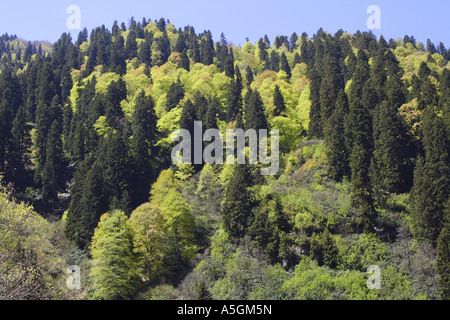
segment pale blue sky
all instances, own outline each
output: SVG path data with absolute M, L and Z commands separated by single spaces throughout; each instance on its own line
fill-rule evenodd
M 309 0 L 223 0 L 219 1 L 207 0 L 148 0 L 142 1 L 126 0 L 70 0 L 8 1 L 1 0 L 0 5 L 0 34 L 7 32 L 28 40 L 43 40 L 56 41 L 63 32 L 71 32 L 67 28 L 66 23 L 68 16 L 66 10 L 69 5 L 76 5 L 80 7 L 82 28 L 86 27 L 89 32 L 94 28 L 103 24 L 110 29 L 114 21 L 127 23 L 132 15 L 138 22 L 144 17 L 154 20 L 163 17 L 170 20 L 177 28 L 191 25 L 199 32 L 208 29 L 212 31 L 215 41 L 223 31 L 228 40 L 236 45 L 244 44 L 247 36 L 253 42 L 267 33 L 271 42 L 276 35 L 291 35 L 294 31 L 300 34 L 306 31 L 311 37 L 319 27 L 334 34 L 339 28 L 352 33 L 358 30 L 367 31 L 366 22 L 369 16 L 366 12 L 368 5 L 378 5 L 381 10 L 381 30 L 373 30 L 376 35 L 382 34 L 387 38 L 403 38 L 404 34 L 412 35 L 418 40 L 424 42 L 429 38 L 436 43 L 443 42 L 448 48 L 450 44 L 450 1 L 446 0 L 326 0 L 319 1 Z M 75 39 L 79 30 L 71 30 L 72 35 Z

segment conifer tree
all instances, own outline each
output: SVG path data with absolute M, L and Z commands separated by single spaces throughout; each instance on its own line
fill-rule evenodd
M 279 86 L 277 84 L 275 87 L 273 99 L 274 99 L 274 105 L 275 107 L 274 112 L 274 116 L 286 115 L 285 114 L 286 110 L 286 106 L 284 100 L 284 99 Z
M 180 102 L 184 97 L 185 94 L 183 86 L 179 78 L 178 81 L 171 84 L 171 85 L 167 94 L 166 110 L 169 111 L 177 107 Z
M 329 121 L 329 134 L 326 142 L 327 146 L 327 161 L 329 165 L 329 173 L 331 178 L 336 181 L 340 181 L 345 177 L 350 177 L 349 156 L 349 152 L 345 137 L 346 134 L 345 129 L 345 124 L 347 120 L 349 110 L 348 109 L 348 100 L 345 93 L 342 89 L 338 94 L 335 109 Z
M 272 50 L 270 54 L 270 65 L 269 69 L 275 72 L 279 72 L 280 68 L 280 57 L 279 53 L 275 50 Z
M 242 108 L 243 103 L 242 100 L 242 92 L 243 88 L 242 81 L 239 76 L 237 79 L 232 79 L 231 82 L 228 93 L 227 102 L 228 102 L 227 115 L 227 122 L 230 122 L 235 121 L 238 114 Z
M 310 99 L 311 103 L 310 112 L 310 121 L 309 125 L 308 136 L 310 139 L 323 137 L 323 132 L 321 115 L 320 106 L 320 97 L 321 77 L 315 65 L 314 60 L 310 60 L 308 67 L 308 77 L 310 80 Z
M 61 131 L 61 127 L 58 121 L 54 120 L 49 132 L 47 139 L 46 152 L 46 160 L 42 174 L 42 192 L 44 201 L 48 204 L 54 204 L 58 199 L 58 192 L 63 188 L 64 180 L 64 163 L 62 142 Z
M 136 32 L 132 29 L 131 28 L 128 34 L 125 46 L 125 52 L 126 58 L 131 60 L 132 59 L 136 57 L 138 52 L 137 53 L 138 48 L 137 47 L 136 36 Z
M 206 65 L 210 65 L 213 63 L 214 53 L 214 45 L 211 32 L 207 31 L 204 35 L 201 40 L 200 50 L 201 62 Z
M 223 219 L 226 232 L 233 238 L 238 241 L 241 237 L 243 237 L 249 225 L 249 218 L 255 205 L 255 199 L 253 193 L 250 189 L 254 180 L 251 165 L 246 164 L 244 165 L 237 165 L 235 168 L 235 172 L 230 181 L 226 191 L 224 204 L 223 207 Z
M 448 165 L 449 161 L 449 145 L 447 141 L 441 119 L 437 117 L 431 108 L 427 108 L 424 113 L 423 132 L 424 136 L 423 140 L 425 155 L 425 161 L 421 160 L 417 164 L 414 175 L 414 184 L 410 194 L 413 201 L 413 227 L 416 236 L 420 239 L 431 241 L 435 245 L 442 227 L 444 206 L 449 196 L 450 180 L 450 174 Z
M 166 31 L 163 31 L 163 36 L 159 38 L 156 40 L 157 46 L 158 48 L 161 53 L 160 57 L 160 61 L 158 61 L 158 65 L 161 65 L 167 62 L 171 54 L 171 50 L 170 41 L 169 39 Z
M 354 129 L 352 130 L 353 144 L 350 155 L 350 159 L 352 190 L 352 205 L 359 210 L 361 214 L 359 218 L 358 224 L 364 227 L 364 231 L 372 231 L 374 226 L 376 215 L 374 207 L 373 195 L 369 175 L 369 168 L 371 163 L 372 145 L 372 141 L 369 115 L 362 105 L 359 101 L 354 103 L 350 108 L 350 115 L 353 119 L 353 123 Z
M 117 81 L 113 81 L 107 88 L 106 103 L 106 107 L 105 114 L 109 125 L 113 128 L 117 129 L 121 129 L 123 125 L 124 114 L 121 106 L 121 102 L 126 99 L 127 95 L 126 83 L 121 78 Z
M 288 81 L 291 77 L 291 69 L 289 64 L 285 53 L 284 52 L 281 54 L 280 63 L 280 69 L 286 73 L 287 75 Z
M 254 79 L 254 76 L 252 68 L 249 66 L 247 66 L 246 71 L 246 75 L 247 85 L 249 88 Z
M 135 164 L 134 168 L 135 180 L 132 186 L 134 193 L 132 198 L 134 207 L 136 207 L 143 203 L 147 200 L 150 189 L 151 182 L 155 179 L 155 174 L 153 171 L 153 159 L 155 151 L 155 145 L 157 141 L 156 124 L 157 120 L 154 108 L 154 103 L 152 97 L 146 97 L 144 91 L 141 91 L 136 100 L 133 116 L 132 128 L 133 134 L 133 152 Z
M 260 129 L 267 129 L 268 125 L 266 117 L 264 111 L 264 105 L 261 97 L 258 91 L 255 90 L 250 93 L 249 99 L 246 101 L 245 108 L 245 126 L 246 130 L 250 129 L 254 129 L 258 131 Z
M 187 50 L 186 49 L 182 52 L 181 56 L 181 60 L 180 67 L 184 69 L 189 72 L 190 70 L 190 60 L 187 54 Z
M 439 283 L 439 287 L 441 292 L 441 296 L 442 300 L 450 300 L 450 201 L 447 201 L 446 208 L 444 214 L 444 223 L 437 242 L 437 271 L 440 276 Z
M 151 34 L 147 34 L 144 40 L 141 45 L 140 50 L 139 48 L 138 58 L 141 63 L 145 63 L 148 67 L 152 67 L 152 50 L 151 48 L 153 39 Z
M 233 78 L 235 74 L 234 57 L 232 48 L 230 48 L 229 51 L 229 53 L 225 59 L 224 64 L 224 70 L 227 77 Z
M 124 40 L 123 36 L 120 33 L 115 39 L 115 40 L 113 44 L 113 48 L 111 54 L 110 65 L 110 69 L 111 71 L 119 74 L 120 75 L 124 75 L 126 72 L 126 57 L 127 53 L 125 50 L 124 44 Z

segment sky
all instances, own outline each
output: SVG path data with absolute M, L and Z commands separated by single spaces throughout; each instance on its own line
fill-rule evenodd
M 66 10 L 71 4 L 80 7 L 81 29 L 86 27 L 89 32 L 94 28 L 103 25 L 110 29 L 115 20 L 128 24 L 130 17 L 140 22 L 143 17 L 154 20 L 163 17 L 173 23 L 177 28 L 189 25 L 194 27 L 197 33 L 210 29 L 216 42 L 223 31 L 229 43 L 236 45 L 244 45 L 247 37 L 254 43 L 260 38 L 267 34 L 271 41 L 278 35 L 291 35 L 294 31 L 299 35 L 305 31 L 311 37 L 320 27 L 333 34 L 340 29 L 352 33 L 358 31 L 369 31 L 367 21 L 372 14 L 366 11 L 371 4 L 380 8 L 380 29 L 371 30 L 378 36 L 382 34 L 387 39 L 398 39 L 407 34 L 425 43 L 428 39 L 437 44 L 442 41 L 446 47 L 450 47 L 450 1 L 444 0 L 310 0 L 168 0 L 68 0 L 10 1 L 0 0 L 0 34 L 14 34 L 23 39 L 55 42 L 64 32 L 71 33 L 75 40 L 80 30 L 68 30 L 67 21 L 70 16 Z

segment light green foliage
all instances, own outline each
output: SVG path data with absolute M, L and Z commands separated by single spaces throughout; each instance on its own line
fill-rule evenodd
M 67 266 L 62 258 L 61 249 L 73 250 L 73 246 L 64 242 L 65 237 L 50 223 L 33 211 L 33 208 L 27 206 L 8 199 L 9 195 L 0 187 L 0 284 L 2 288 L 0 292 L 0 299 L 19 300 L 70 299 L 83 297 L 83 292 L 70 292 L 65 285 L 66 274 L 65 273 Z M 59 248 L 54 244 L 54 240 L 60 238 Z M 65 249 L 62 244 L 67 245 Z
M 344 273 L 338 273 L 317 266 L 317 263 L 308 259 L 304 259 L 295 268 L 294 276 L 285 282 L 282 289 L 286 291 L 290 298 L 302 300 L 326 300 L 339 299 L 337 300 L 349 299 L 360 300 L 375 299 L 376 295 L 367 288 L 365 277 L 361 273 L 348 271 Z
M 362 272 L 366 271 L 369 266 L 378 264 L 386 258 L 387 247 L 373 234 L 362 234 L 360 235 L 355 235 L 350 238 L 347 238 L 343 243 L 338 246 L 339 250 L 340 262 L 339 268 L 345 270 L 347 269 L 358 270 Z
M 130 225 L 132 229 L 134 237 L 133 236 L 134 251 L 138 256 L 138 265 L 144 278 L 151 280 L 154 280 L 155 276 L 160 272 L 163 267 L 163 260 L 166 249 L 167 238 L 167 229 L 166 225 L 167 221 L 159 207 L 149 203 L 147 203 L 142 205 L 133 212 L 129 220 Z
M 95 231 L 92 241 L 91 251 L 92 259 L 92 268 L 90 274 L 93 289 L 92 298 L 103 300 L 128 299 L 132 297 L 138 287 L 139 279 L 136 268 L 133 251 L 133 233 L 127 221 L 127 218 L 123 212 L 117 210 L 110 213 L 104 214 L 101 218 L 98 226 Z
M 170 168 L 161 172 L 156 182 L 152 186 L 151 192 L 151 197 L 150 199 L 152 204 L 159 206 L 164 202 L 167 194 L 170 190 L 178 187 L 180 182 L 176 178 L 174 173 Z

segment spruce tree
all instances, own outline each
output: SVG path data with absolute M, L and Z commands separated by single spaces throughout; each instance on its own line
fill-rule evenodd
M 52 124 L 47 138 L 46 153 L 46 160 L 42 174 L 42 190 L 43 198 L 47 205 L 50 205 L 56 203 L 58 199 L 58 191 L 62 190 L 65 181 L 64 172 L 65 167 L 64 162 L 62 141 L 61 132 L 61 127 L 58 121 L 56 119 Z
M 134 30 L 130 29 L 129 33 L 128 34 L 125 46 L 125 54 L 126 58 L 131 60 L 137 56 L 138 51 L 136 39 L 136 34 Z
M 169 111 L 177 107 L 179 103 L 184 97 L 185 93 L 184 88 L 179 78 L 176 82 L 172 83 L 167 94 L 166 110 Z
M 190 70 L 190 60 L 187 54 L 187 50 L 186 49 L 182 52 L 181 56 L 181 60 L 180 67 L 184 69 L 189 72 Z
M 424 113 L 423 132 L 424 136 L 423 139 L 425 155 L 425 161 L 419 161 L 416 167 L 414 175 L 414 184 L 411 192 L 411 196 L 413 204 L 413 225 L 416 237 L 420 239 L 427 240 L 435 245 L 442 227 L 444 206 L 449 196 L 450 180 L 450 174 L 448 165 L 449 161 L 449 144 L 446 139 L 444 128 L 440 119 L 431 108 L 427 108 Z
M 352 205 L 359 211 L 357 222 L 358 227 L 362 227 L 365 232 L 373 231 L 375 225 L 376 215 L 374 204 L 372 188 L 370 181 L 369 170 L 372 158 L 373 143 L 371 129 L 371 120 L 368 112 L 361 103 L 359 99 L 354 99 L 350 105 L 349 120 L 351 128 L 352 146 L 350 150 L 351 185 L 351 195 Z
M 444 214 L 444 223 L 437 242 L 437 262 L 436 260 L 437 271 L 440 276 L 439 281 L 439 288 L 441 292 L 441 296 L 442 300 L 450 300 L 450 200 L 446 203 L 446 208 Z
M 152 97 L 146 97 L 144 91 L 141 91 L 137 98 L 132 119 L 133 143 L 132 147 L 135 165 L 133 166 L 135 178 L 132 185 L 133 193 L 133 204 L 135 208 L 147 200 L 150 189 L 151 182 L 156 178 L 153 169 L 153 158 L 155 155 L 155 146 L 157 139 L 156 125 L 157 119 L 154 109 L 154 103 Z
M 274 106 L 275 106 L 273 114 L 275 117 L 278 116 L 284 115 L 285 117 L 286 107 L 285 102 L 279 86 L 277 84 L 275 87 L 273 98 L 274 102 Z
M 249 66 L 247 66 L 246 71 L 246 75 L 247 85 L 249 88 L 254 79 L 254 74 L 252 68 Z
M 106 108 L 105 113 L 108 124 L 113 128 L 117 129 L 121 129 L 123 125 L 124 114 L 121 106 L 121 102 L 127 98 L 127 91 L 126 84 L 121 77 L 118 81 L 114 81 L 109 85 L 107 89 L 106 102 Z
M 292 74 L 291 73 L 291 69 L 285 53 L 284 52 L 281 54 L 280 63 L 280 70 L 284 71 L 287 75 L 288 80 L 290 79 Z
M 308 67 L 308 77 L 310 80 L 310 98 L 311 104 L 309 117 L 310 117 L 308 136 L 310 139 L 319 138 L 323 138 L 323 133 L 321 113 L 320 104 L 320 97 L 321 77 L 315 65 L 314 60 L 310 60 Z
M 126 53 L 124 45 L 124 39 L 123 37 L 120 33 L 116 38 L 113 44 L 113 48 L 111 53 L 110 66 L 111 67 L 109 67 L 111 71 L 119 74 L 120 75 L 124 75 L 126 72 Z
M 269 69 L 275 72 L 279 72 L 280 68 L 280 56 L 278 52 L 276 50 L 272 50 L 270 54 L 270 67 Z
M 264 111 L 264 107 L 262 99 L 258 91 L 254 89 L 250 94 L 249 98 L 245 105 L 245 128 L 246 130 L 250 129 L 254 129 L 258 131 L 260 129 L 268 129 L 268 125 L 266 117 Z
M 148 35 L 142 43 L 140 49 L 139 48 L 138 58 L 141 63 L 145 63 L 148 67 L 152 67 L 152 51 L 151 47 L 152 43 L 152 38 Z
M 227 102 L 228 102 L 227 113 L 227 122 L 237 121 L 236 120 L 236 118 L 238 114 L 242 108 L 243 103 L 242 100 L 242 90 L 243 88 L 241 80 L 239 78 L 235 80 L 233 79 L 232 78 L 228 93 Z
M 228 185 L 225 195 L 225 199 L 223 207 L 223 219 L 226 232 L 236 241 L 243 237 L 249 225 L 249 219 L 256 204 L 254 195 L 250 188 L 253 184 L 254 179 L 252 170 L 252 166 L 248 164 L 236 165 L 234 173 Z
M 329 131 L 330 133 L 326 141 L 327 149 L 327 162 L 329 166 L 329 173 L 331 178 L 336 181 L 341 181 L 345 177 L 350 177 L 349 156 L 349 152 L 345 137 L 345 125 L 349 112 L 347 96 L 342 89 L 338 94 L 335 109 L 329 121 Z

